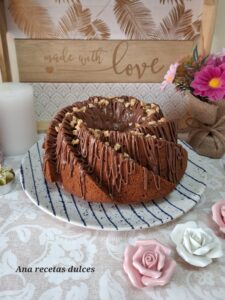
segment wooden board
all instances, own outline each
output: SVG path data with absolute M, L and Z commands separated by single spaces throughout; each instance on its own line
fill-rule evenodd
M 170 64 L 174 62 L 178 59 L 192 52 L 193 46 L 193 41 L 122 41 L 112 40 L 108 41 L 102 40 L 23 40 L 19 39 L 15 40 L 19 70 L 19 76 L 21 81 L 30 82 L 161 82 Z
M 6 20 L 4 12 L 5 11 L 4 4 L 3 0 L 0 0 L 0 67 L 2 79 L 4 81 L 10 81 L 11 77 L 10 74 L 10 70 L 8 52 L 6 40 L 6 30 L 7 32 L 6 25 Z

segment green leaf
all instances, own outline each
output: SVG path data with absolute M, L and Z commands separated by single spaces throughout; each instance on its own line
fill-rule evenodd
M 193 58 L 195 62 L 197 62 L 199 57 L 198 52 L 197 45 L 196 45 L 193 51 Z

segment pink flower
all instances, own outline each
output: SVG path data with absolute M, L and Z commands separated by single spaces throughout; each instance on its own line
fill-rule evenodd
M 222 200 L 216 203 L 212 206 L 212 217 L 214 221 L 219 227 L 220 231 L 223 231 L 221 232 L 225 233 L 225 200 Z
M 177 68 L 179 65 L 180 64 L 176 62 L 175 64 L 171 64 L 169 68 L 169 69 L 164 77 L 164 80 L 161 85 L 161 90 L 164 90 L 167 85 L 172 84 L 175 77 Z
M 224 98 L 225 94 L 225 63 L 224 63 L 217 67 L 212 66 L 214 65 L 208 65 L 203 68 L 198 72 L 195 73 L 195 75 L 194 79 L 191 84 L 191 86 L 194 90 L 194 94 L 209 98 L 211 100 L 220 100 Z
M 157 241 L 155 240 L 148 240 L 146 241 L 136 241 L 135 246 L 130 245 L 125 249 L 124 258 L 124 262 L 123 267 L 133 285 L 138 288 L 142 288 L 148 286 L 152 287 L 158 285 L 162 286 L 168 283 L 173 274 L 175 270 L 176 262 L 168 259 L 168 255 L 170 254 L 171 250 Z

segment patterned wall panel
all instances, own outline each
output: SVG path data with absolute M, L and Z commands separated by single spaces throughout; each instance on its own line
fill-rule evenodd
M 198 38 L 200 29 L 203 0 L 93 0 L 9 0 L 5 0 L 5 4 L 8 27 L 9 31 L 14 34 L 16 38 L 48 38 L 71 39 L 119 39 L 176 40 L 188 40 Z
M 35 108 L 38 121 L 39 120 L 50 120 L 57 111 L 61 108 L 72 103 L 80 100 L 84 100 L 91 96 L 95 95 L 110 96 L 131 95 L 148 102 L 154 102 L 160 105 L 164 113 L 171 118 L 176 118 L 181 115 L 185 108 L 186 103 L 186 99 L 179 94 L 175 93 L 175 90 L 171 87 L 164 92 L 160 91 L 160 84 L 149 84 L 145 83 L 137 84 L 120 84 L 116 83 L 112 84 L 93 84 L 91 83 L 85 84 L 70 83 L 72 84 L 56 83 L 58 84 L 50 83 L 33 83 L 35 99 Z

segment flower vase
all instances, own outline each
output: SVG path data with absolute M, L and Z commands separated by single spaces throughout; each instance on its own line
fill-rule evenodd
M 198 154 L 209 157 L 214 158 L 219 158 L 223 156 L 225 152 L 225 100 L 214 102 L 203 102 L 196 97 L 191 94 L 187 94 L 188 99 L 187 104 L 187 113 L 185 117 L 181 122 L 187 127 L 183 128 L 183 132 L 187 132 L 187 141 L 193 148 Z

